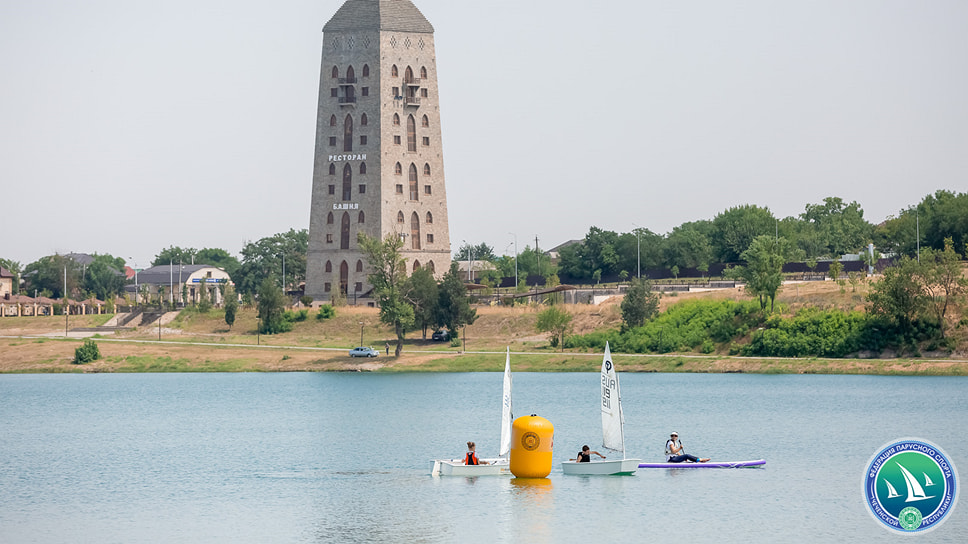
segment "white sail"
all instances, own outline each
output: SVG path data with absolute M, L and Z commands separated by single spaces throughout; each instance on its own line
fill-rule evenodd
M 925 481 L 925 487 L 936 485 L 934 483 L 926 473 L 922 473 L 924 477 Z
M 512 399 L 511 395 L 512 387 L 512 379 L 510 369 L 510 363 L 509 346 L 507 352 L 506 363 L 504 375 L 503 396 L 503 405 L 501 430 L 500 451 L 499 455 L 503 457 L 509 453 L 511 443 L 512 407 Z
M 927 496 L 924 490 L 913 475 L 904 467 L 898 463 L 895 462 L 901 470 L 907 487 L 907 497 L 904 502 L 910 502 L 930 499 L 935 497 L 933 496 Z
M 612 360 L 608 343 L 606 343 L 605 351 L 601 371 L 601 389 L 602 397 L 601 408 L 603 435 L 603 446 L 608 449 L 624 452 L 624 438 L 619 385 L 617 375 Z
M 896 490 L 888 480 L 885 479 L 883 480 L 887 487 L 889 492 L 888 497 L 889 498 L 895 498 L 900 496 Z

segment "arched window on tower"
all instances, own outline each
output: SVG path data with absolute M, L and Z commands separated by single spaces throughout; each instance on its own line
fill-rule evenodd
M 362 260 L 358 260 L 356 264 L 356 272 L 358 273 L 363 272 L 363 262 Z
M 405 220 L 404 215 L 402 211 L 399 211 L 397 217 L 397 223 L 402 224 L 406 221 Z
M 332 212 L 329 212 L 327 216 L 327 224 L 334 224 L 334 216 Z
M 421 126 L 426 128 L 429 127 L 429 118 L 426 114 L 422 116 Z
M 405 83 L 413 83 L 414 81 L 413 71 L 411 67 L 409 66 L 405 69 L 405 74 L 404 79 Z
M 361 175 L 365 175 L 366 173 L 366 164 L 365 162 L 361 162 L 359 170 L 359 172 Z
M 433 261 L 429 261 L 427 266 L 432 274 L 436 273 L 435 272 L 435 266 Z
M 358 223 L 362 224 L 365 223 L 365 216 L 364 211 L 361 210 L 358 215 Z
M 395 165 L 394 169 L 394 173 L 397 175 L 402 175 L 402 167 L 401 163 L 397 162 Z
M 344 212 L 341 222 L 341 226 L 340 249 L 349 249 L 350 233 L 350 217 L 348 212 Z
M 419 218 L 416 212 L 413 212 L 411 219 L 411 231 L 410 235 L 411 241 L 411 248 L 417 250 L 421 249 L 421 245 L 420 224 Z
M 337 66 L 333 66 L 332 68 L 331 77 L 335 79 L 339 78 L 339 70 Z
M 391 77 L 398 77 L 398 69 L 396 65 L 394 63 L 391 68 Z
M 352 176 L 352 169 L 350 165 L 346 164 L 344 168 L 342 186 L 342 200 L 347 201 L 351 200 L 352 196 L 351 192 Z
M 337 119 L 335 115 L 331 115 L 330 122 L 330 126 L 333 127 L 337 126 Z
M 329 175 L 335 175 L 336 173 L 336 167 L 335 163 L 331 163 L 329 166 Z
M 420 75 L 421 79 L 425 79 L 429 76 L 427 76 L 427 71 L 426 67 L 422 66 L 420 69 Z
M 369 68 L 368 64 L 364 64 L 363 68 L 362 69 L 362 77 L 365 78 L 369 77 Z
M 419 198 L 417 169 L 415 164 L 411 163 L 410 167 L 409 178 L 409 190 L 410 200 L 418 200 Z
M 325 266 L 325 272 L 328 273 L 332 273 L 332 264 L 330 261 L 326 261 Z
M 354 83 L 355 81 L 355 74 L 354 70 L 352 66 L 347 67 L 346 76 L 346 82 L 349 83 Z
M 425 163 L 424 168 L 424 175 L 428 177 L 431 175 L 431 169 L 429 163 Z
M 413 266 L 412 272 L 415 272 L 420 269 L 421 266 L 419 260 L 415 260 Z
M 362 113 L 361 116 L 360 125 L 363 126 L 367 126 L 368 124 L 368 118 L 366 114 L 367 113 Z
M 348 152 L 352 151 L 353 147 L 353 121 L 351 115 L 348 114 L 344 121 L 344 127 L 343 150 L 344 152 Z
M 432 224 L 433 222 L 433 217 L 432 213 L 428 211 L 426 214 L 426 223 L 428 224 Z
M 413 152 L 417 152 L 417 145 L 416 124 L 413 115 L 409 115 L 407 121 L 407 143 L 408 151 Z
M 392 120 L 392 124 L 395 126 L 399 126 L 400 124 L 400 118 L 398 114 L 394 113 Z
M 340 268 L 340 292 L 345 296 L 348 292 L 348 281 L 349 267 L 346 261 L 342 261 Z

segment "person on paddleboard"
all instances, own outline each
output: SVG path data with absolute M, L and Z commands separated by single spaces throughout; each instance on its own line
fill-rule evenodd
M 598 452 L 590 449 L 589 445 L 583 445 L 581 452 L 578 453 L 576 460 L 579 462 L 591 462 L 591 454 L 597 455 L 603 459 L 607 457 Z
M 463 464 L 468 465 L 486 465 L 490 463 L 479 459 L 476 454 L 476 444 L 472 441 L 468 441 L 467 446 L 468 450 L 463 461 Z
M 677 432 L 672 432 L 669 439 L 666 444 L 666 451 L 667 461 L 671 463 L 690 462 L 708 462 L 710 458 L 699 458 L 689 454 L 685 454 Z

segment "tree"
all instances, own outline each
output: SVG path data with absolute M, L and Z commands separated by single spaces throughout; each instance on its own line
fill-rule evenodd
M 896 265 L 886 268 L 881 279 L 872 285 L 868 297 L 868 314 L 883 317 L 898 328 L 903 334 L 911 333 L 915 322 L 927 306 L 928 302 L 921 279 L 921 266 L 916 260 L 905 256 L 900 259 Z
M 846 204 L 840 197 L 829 197 L 824 199 L 823 204 L 808 204 L 800 218 L 812 226 L 816 234 L 819 244 L 825 253 L 832 256 L 837 256 L 860 249 L 870 240 L 874 227 L 863 218 L 863 210 L 856 201 Z
M 843 267 L 839 260 L 835 259 L 830 263 L 828 273 L 831 279 L 836 282 L 839 282 L 842 273 Z
M 126 281 L 126 277 L 123 272 L 125 265 L 125 260 L 107 255 L 101 255 L 95 254 L 93 262 L 82 269 L 82 285 L 85 290 L 103 301 L 123 293 Z
M 945 240 L 945 248 L 942 252 L 930 249 L 923 250 L 921 260 L 921 269 L 928 306 L 937 320 L 940 328 L 941 337 L 945 338 L 947 313 L 950 306 L 963 299 L 968 291 L 968 280 L 963 275 L 960 257 L 954 250 L 954 241 L 950 237 Z
M 477 317 L 476 311 L 470 307 L 470 303 L 466 287 L 459 277 L 456 263 L 452 262 L 451 267 L 441 280 L 439 287 L 439 297 L 437 325 L 446 327 L 452 334 L 467 324 L 473 324 Z
M 456 261 L 466 261 L 469 259 L 476 261 L 485 261 L 492 262 L 496 260 L 493 248 L 487 244 L 483 242 L 477 245 L 472 245 L 465 243 L 461 245 L 453 259 Z
M 550 342 L 552 347 L 557 347 L 560 345 L 563 352 L 564 346 L 564 336 L 571 329 L 572 315 L 560 306 L 556 305 L 548 308 L 538 313 L 536 324 L 536 330 L 539 332 L 549 332 L 552 334 Z
M 754 238 L 748 249 L 739 256 L 748 264 L 733 269 L 732 274 L 746 282 L 746 291 L 759 298 L 761 309 L 765 310 L 767 299 L 770 303 L 770 312 L 774 311 L 776 295 L 782 284 L 782 267 L 792 252 L 792 246 L 786 238 L 765 235 Z
M 764 208 L 753 205 L 744 205 L 730 208 L 717 215 L 713 221 L 714 230 L 711 236 L 714 252 L 722 262 L 734 262 L 741 259 L 741 254 L 748 249 L 757 236 L 772 234 L 776 237 L 777 221 L 768 208 Z
M 28 282 L 28 292 L 35 290 L 41 291 L 46 290 L 50 292 L 54 298 L 65 298 L 64 287 L 64 282 L 65 267 L 67 271 L 67 292 L 66 296 L 70 297 L 80 293 L 81 287 L 81 266 L 71 258 L 60 255 L 50 255 L 29 264 L 25 267 L 23 276 Z
M 695 222 L 685 223 L 673 229 L 666 238 L 663 248 L 665 265 L 670 267 L 675 266 L 698 269 L 703 266 L 708 270 L 708 265 L 713 262 L 713 248 L 710 236 L 713 229 L 711 221 L 697 221 Z
M 194 260 L 198 250 L 194 248 L 183 248 L 176 246 L 171 246 L 161 250 L 155 257 L 150 266 L 158 266 L 167 265 L 171 263 L 194 264 Z
M 304 229 L 297 231 L 291 228 L 288 232 L 276 234 L 245 245 L 241 251 L 242 261 L 240 267 L 231 276 L 239 293 L 254 293 L 266 277 L 273 275 L 280 282 L 280 286 L 297 284 L 305 279 L 306 267 L 306 257 L 308 250 L 308 231 Z M 283 259 L 285 263 L 285 278 L 280 280 L 283 276 Z
M 285 303 L 285 298 L 278 284 L 278 280 L 270 276 L 264 279 L 258 290 L 258 305 L 259 331 L 263 334 L 276 334 L 291 331 L 291 324 L 283 318 Z
M 659 306 L 659 295 L 653 291 L 653 284 L 647 277 L 638 279 L 633 279 L 630 287 L 622 300 L 621 309 L 624 328 L 629 329 L 644 325 L 646 321 L 657 315 Z
M 373 290 L 380 307 L 380 317 L 382 322 L 393 327 L 397 338 L 395 355 L 399 356 L 402 352 L 406 330 L 414 325 L 415 319 L 413 306 L 406 300 L 407 292 L 406 259 L 402 256 L 403 238 L 395 233 L 388 233 L 383 240 L 372 238 L 361 232 L 358 235 L 358 243 L 369 265 L 368 281 L 373 286 Z
M 440 299 L 437 282 L 429 268 L 422 267 L 412 273 L 409 279 L 409 287 L 405 290 L 409 293 L 408 297 L 414 308 L 415 326 L 421 329 L 424 341 L 427 337 L 427 329 L 437 324 Z
M 238 298 L 234 288 L 229 284 L 224 291 L 224 320 L 231 330 L 232 327 L 235 321 L 238 308 Z

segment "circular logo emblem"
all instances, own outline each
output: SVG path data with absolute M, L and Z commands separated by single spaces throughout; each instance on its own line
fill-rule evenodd
M 941 524 L 954 507 L 958 499 L 957 472 L 949 457 L 937 446 L 924 440 L 911 438 L 899 440 L 885 445 L 873 456 L 868 464 L 864 480 L 865 501 L 872 516 L 890 530 L 903 533 L 926 532 L 932 530 Z
M 526 432 L 521 439 L 521 443 L 523 448 L 528 451 L 533 451 L 537 449 L 540 444 L 540 439 L 538 435 L 534 432 Z

